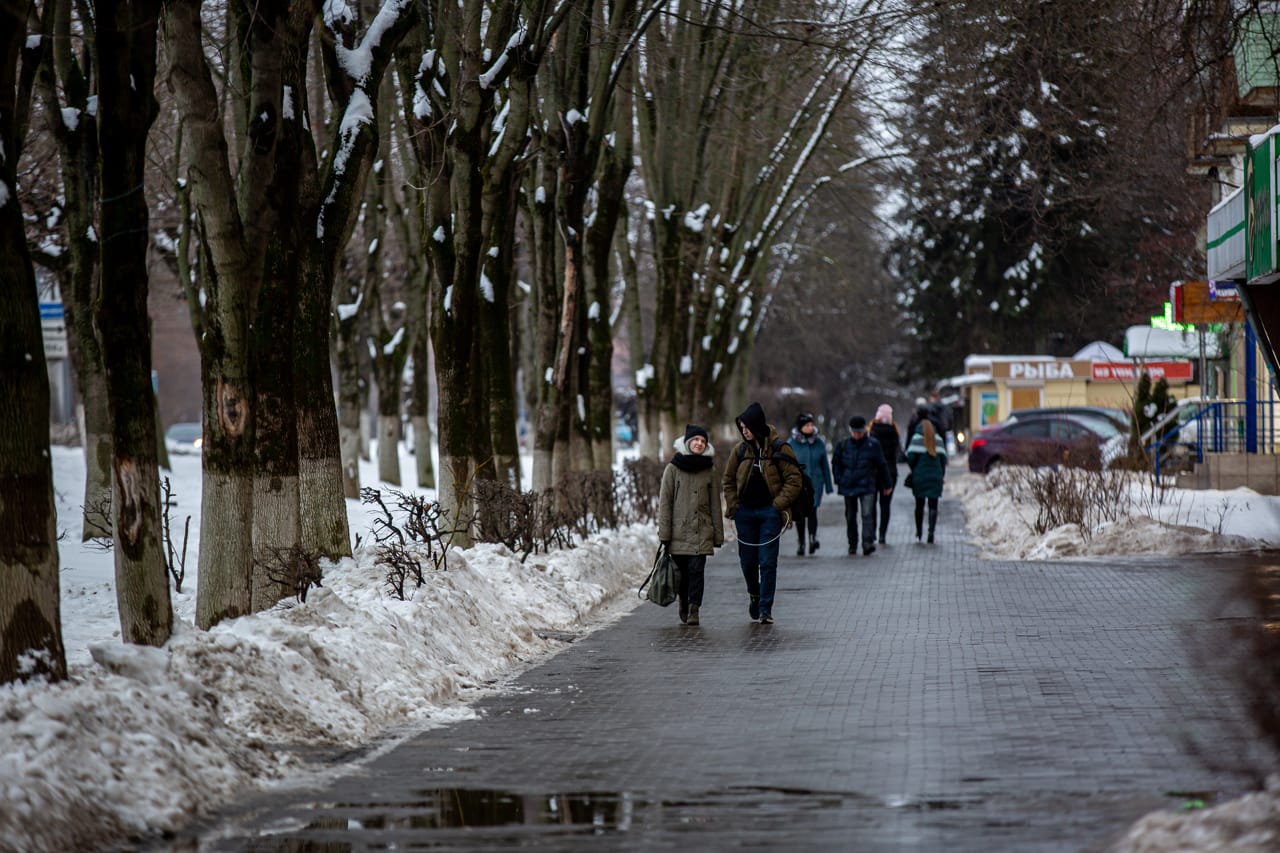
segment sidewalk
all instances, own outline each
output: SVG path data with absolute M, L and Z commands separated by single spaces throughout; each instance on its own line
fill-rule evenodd
M 674 609 L 645 604 L 613 626 L 570 644 L 560 656 L 518 678 L 511 691 L 479 703 L 480 718 L 419 735 L 322 790 L 260 799 L 228 819 L 237 828 L 207 833 L 200 850 L 362 849 L 387 844 L 470 850 L 515 845 L 540 849 L 1057 850 L 1101 849 L 1149 810 L 1235 796 L 1248 784 L 1242 776 L 1208 769 L 1194 752 L 1235 763 L 1251 754 L 1240 695 L 1229 674 L 1210 671 L 1216 644 L 1228 642 L 1232 612 L 1223 610 L 1222 594 L 1247 558 L 1133 559 L 1104 562 L 1011 563 L 980 560 L 965 540 L 958 505 L 943 500 L 937 546 L 915 544 L 909 495 L 899 495 L 887 544 L 870 557 L 846 557 L 841 499 L 828 495 L 822 508 L 821 548 L 814 557 L 795 557 L 795 532 L 784 533 L 773 626 L 753 624 L 732 546 L 710 561 L 701 628 L 680 626 Z M 261 838 L 270 826 L 288 831 Z

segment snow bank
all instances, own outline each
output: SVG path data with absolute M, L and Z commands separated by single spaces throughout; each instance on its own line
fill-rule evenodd
M 268 611 L 199 631 L 192 623 L 193 596 L 175 596 L 175 635 L 163 649 L 124 645 L 115 636 L 111 555 L 79 545 L 76 488 L 74 452 L 57 449 L 55 463 L 61 527 L 76 534 L 63 537 L 64 606 L 70 678 L 60 685 L 20 684 L 0 687 L 0 850 L 63 850 L 99 847 L 122 838 L 175 830 L 246 790 L 304 771 L 291 746 L 357 746 L 400 726 L 414 729 L 467 717 L 466 703 L 564 646 L 542 633 L 589 631 L 630 608 L 656 542 L 656 530 L 638 527 L 598 534 L 574 549 L 529 557 L 524 563 L 502 546 L 484 545 L 451 554 L 446 571 L 433 572 L 408 602 L 388 595 L 384 576 L 367 548 L 326 570 L 322 588 L 311 589 L 304 604 L 291 599 Z M 176 469 L 184 484 L 185 504 L 198 510 L 195 486 Z M 364 514 L 352 503 L 353 531 Z

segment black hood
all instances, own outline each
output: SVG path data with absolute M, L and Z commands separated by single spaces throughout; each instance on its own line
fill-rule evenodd
M 752 433 L 756 442 L 762 445 L 768 441 L 770 431 L 762 406 L 756 402 L 752 402 L 736 419 L 736 423 L 740 426 L 745 425 Z

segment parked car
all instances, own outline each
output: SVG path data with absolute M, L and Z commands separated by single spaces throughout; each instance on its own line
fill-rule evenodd
M 1041 407 L 1015 410 L 1011 413 L 1011 417 L 1039 414 L 1064 414 L 1090 418 L 1102 418 L 1109 421 L 1119 428 L 1126 431 L 1132 428 L 1131 414 L 1122 409 L 1102 406 L 1061 406 L 1059 407 Z
M 1022 409 L 1003 422 L 979 431 L 969 444 L 969 470 L 985 474 L 1001 464 L 1032 465 L 1068 465 L 1090 468 L 1104 467 L 1124 453 L 1128 431 L 1103 415 L 1066 412 L 1035 412 Z
M 172 425 L 165 431 L 165 441 L 168 451 L 172 454 L 198 454 L 202 452 L 202 427 L 201 423 L 181 422 Z

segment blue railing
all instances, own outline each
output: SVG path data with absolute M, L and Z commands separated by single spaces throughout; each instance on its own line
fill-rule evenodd
M 1215 400 L 1189 403 L 1172 411 L 1143 434 L 1142 441 L 1145 450 L 1152 459 L 1156 476 L 1160 476 L 1162 466 L 1172 461 L 1171 457 L 1181 449 L 1197 463 L 1204 463 L 1205 453 L 1244 453 L 1267 454 L 1275 453 L 1278 438 L 1276 418 L 1277 406 L 1274 401 Z M 1194 405 L 1196 412 L 1186 415 L 1186 409 Z

